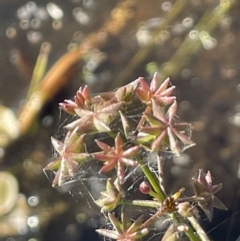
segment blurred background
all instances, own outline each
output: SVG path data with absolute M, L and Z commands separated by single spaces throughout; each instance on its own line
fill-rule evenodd
M 44 175 L 42 170 L 52 159 L 54 154 L 49 137 L 54 136 L 61 140 L 64 134 L 62 128 L 67 118 L 59 109 L 58 104 L 65 99 L 71 99 L 79 87 L 88 84 L 93 94 L 114 89 L 135 79 L 141 75 L 149 81 L 156 70 L 159 74 L 159 82 L 169 76 L 172 84 L 176 86 L 176 94 L 179 104 L 178 115 L 180 120 L 192 123 L 194 127 L 193 136 L 196 145 L 187 151 L 179 158 L 174 159 L 166 176 L 167 189 L 171 195 L 184 185 L 188 189 L 191 185 L 189 180 L 196 175 L 199 168 L 212 171 L 213 183 L 223 183 L 223 189 L 217 195 L 228 208 L 228 211 L 214 210 L 214 219 L 210 222 L 200 213 L 200 220 L 212 240 L 235 241 L 240 234 L 239 228 L 240 222 L 240 75 L 239 67 L 240 49 L 240 2 L 236 0 L 118 0 L 58 0 L 50 2 L 46 0 L 27 1 L 21 0 L 0 0 L 0 7 L 0 235 L 0 240 L 13 241 L 47 241 L 56 240 L 61 241 L 98 240 L 99 238 L 94 229 L 102 224 L 102 219 L 93 203 L 85 200 L 84 191 L 80 186 L 75 187 L 69 192 L 69 188 L 59 190 L 51 187 L 51 175 Z

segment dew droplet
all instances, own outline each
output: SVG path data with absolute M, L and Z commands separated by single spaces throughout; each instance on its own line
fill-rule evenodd
M 213 49 L 217 44 L 217 40 L 211 37 L 208 32 L 204 31 L 201 31 L 199 34 L 199 36 L 202 42 L 204 48 L 207 50 Z
M 13 27 L 8 27 L 6 31 L 6 34 L 7 38 L 12 39 L 14 39 L 16 37 L 17 33 L 16 29 Z
M 62 10 L 59 6 L 54 3 L 51 2 L 47 4 L 47 7 L 46 7 L 49 14 L 53 19 L 59 19 L 63 18 L 64 14 Z
M 83 25 L 87 25 L 89 23 L 90 19 L 90 18 L 87 13 L 84 12 L 81 8 L 77 7 L 78 8 L 74 8 L 73 11 L 73 15 L 76 21 Z
M 31 20 L 30 24 L 33 29 L 38 29 L 41 25 L 41 20 L 37 18 L 35 18 Z
M 189 17 L 185 18 L 182 22 L 182 24 L 185 28 L 189 28 L 193 26 L 193 19 Z
M 29 14 L 34 14 L 37 10 L 37 6 L 35 2 L 30 1 L 26 3 L 26 8 Z
M 17 18 L 20 20 L 29 19 L 30 15 L 29 12 L 28 12 L 26 7 L 24 6 L 22 7 L 20 7 L 17 11 Z
M 28 225 L 32 228 L 36 228 L 38 225 L 39 224 L 39 220 L 37 216 L 33 216 L 29 217 L 27 221 Z
M 29 31 L 27 34 L 27 38 L 29 41 L 30 42 L 34 44 L 36 44 L 40 42 L 42 38 L 42 33 L 37 31 Z
M 20 235 L 24 235 L 27 234 L 28 231 L 26 226 L 24 225 L 22 225 L 18 227 L 18 232 Z
M 20 28 L 24 30 L 29 29 L 30 25 L 29 21 L 27 20 L 21 20 L 19 23 Z
M 62 29 L 63 25 L 63 24 L 62 20 L 58 19 L 54 19 L 52 23 L 52 27 L 54 30 L 58 30 Z
M 39 204 L 39 200 L 37 196 L 30 196 L 28 199 L 28 203 L 31 207 L 35 207 Z
M 94 9 L 97 5 L 95 1 L 93 0 L 83 0 L 82 3 L 83 6 L 88 9 Z
M 196 40 L 198 37 L 198 31 L 197 30 L 193 30 L 189 32 L 189 36 L 192 40 Z
M 151 36 L 149 32 L 146 28 L 145 26 L 141 27 L 140 27 L 136 34 L 136 36 L 139 46 L 143 46 L 147 44 L 150 40 Z
M 34 15 L 37 19 L 38 17 L 38 19 L 43 21 L 48 19 L 49 17 L 48 13 L 45 7 L 39 7 Z
M 162 6 L 163 11 L 170 11 L 172 6 L 173 5 L 169 2 L 164 2 L 163 1 Z

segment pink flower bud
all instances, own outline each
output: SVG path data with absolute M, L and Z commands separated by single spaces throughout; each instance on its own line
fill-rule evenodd
M 150 182 L 144 181 L 140 184 L 139 189 L 143 194 L 149 194 L 152 189 L 151 190 L 151 185 L 148 183 Z

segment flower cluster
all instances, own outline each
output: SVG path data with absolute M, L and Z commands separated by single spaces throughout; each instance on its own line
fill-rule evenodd
M 121 241 L 136 241 L 148 234 L 150 225 L 161 216 L 167 214 L 178 224 L 183 222 L 178 215 L 184 218 L 191 216 L 191 206 L 186 203 L 188 215 L 182 215 L 180 209 L 181 197 L 184 187 L 173 195 L 168 197 L 160 183 L 160 175 L 156 175 L 163 170 L 150 171 L 146 156 L 156 156 L 156 163 L 161 160 L 160 156 L 166 151 L 170 152 L 174 155 L 180 155 L 185 148 L 195 145 L 191 138 L 191 124 L 179 122 L 175 116 L 177 111 L 177 101 L 173 93 L 175 86 L 171 85 L 168 79 L 159 84 L 156 72 L 149 84 L 141 77 L 126 85 L 114 91 L 107 92 L 92 96 L 87 86 L 79 89 L 73 100 L 66 100 L 60 104 L 60 108 L 69 114 L 75 117 L 74 121 L 65 126 L 67 133 L 63 141 L 52 138 L 52 143 L 57 155 L 55 159 L 44 168 L 55 172 L 55 176 L 52 186 L 61 186 L 74 179 L 76 174 L 90 161 L 100 164 L 99 173 L 107 176 L 106 191 L 100 192 L 101 198 L 95 202 L 101 208 L 101 212 L 108 212 L 108 217 L 115 230 L 98 229 L 97 232 L 107 237 Z M 213 195 L 221 189 L 221 184 L 212 186 L 210 171 L 206 176 L 200 170 L 198 179 L 194 179 L 194 188 L 195 196 L 182 200 L 189 203 L 193 202 L 198 204 L 211 220 L 213 207 L 221 208 L 226 207 Z M 140 169 L 144 180 L 139 187 L 139 191 L 144 195 L 148 195 L 153 200 L 126 200 L 127 195 L 123 194 L 124 185 L 130 171 L 136 168 Z M 142 216 L 132 223 L 122 211 L 121 223 L 112 213 L 120 205 L 146 206 L 155 210 L 155 214 L 145 220 Z M 183 230 L 189 238 L 195 235 L 190 226 Z M 95 137 L 95 141 L 89 142 L 89 137 Z M 159 169 L 162 165 L 156 165 Z M 174 232 L 175 237 L 178 231 Z
M 68 132 L 63 143 L 53 138 L 52 143 L 59 156 L 44 169 L 56 171 L 56 176 L 52 185 L 62 185 L 69 177 L 73 177 L 83 161 L 87 161 L 90 158 L 94 158 L 100 161 L 105 165 L 100 169 L 100 173 L 104 173 L 116 168 L 118 178 L 120 183 L 124 183 L 125 166 L 137 166 L 136 156 L 141 149 L 153 152 L 157 152 L 165 148 L 169 148 L 174 154 L 179 155 L 183 147 L 190 146 L 194 144 L 190 137 L 184 132 L 191 126 L 186 123 L 179 123 L 174 120 L 177 108 L 176 97 L 171 95 L 175 87 L 170 85 L 169 79 L 167 79 L 158 87 L 157 73 L 155 73 L 149 86 L 142 77 L 125 86 L 118 89 L 117 91 L 107 92 L 91 97 L 88 87 L 80 88 L 77 92 L 73 100 L 66 100 L 60 104 L 60 108 L 72 115 L 76 115 L 76 120 L 66 125 Z M 107 133 L 114 138 L 115 145 L 111 146 L 101 141 L 96 140 L 97 145 L 101 151 L 96 153 L 84 153 L 82 146 L 84 140 L 84 136 L 88 133 L 103 133 Z M 137 100 L 145 109 L 142 113 L 138 113 L 134 125 L 130 125 L 131 120 L 125 114 L 132 108 L 131 103 Z M 120 119 L 122 127 L 118 127 L 121 132 L 113 128 L 112 122 Z M 164 114 L 166 107 L 168 110 Z

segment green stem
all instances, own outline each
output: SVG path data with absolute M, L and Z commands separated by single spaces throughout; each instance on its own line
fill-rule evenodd
M 159 198 L 159 199 L 162 203 L 166 198 L 166 196 L 164 192 L 159 186 L 159 184 L 157 180 L 156 181 L 156 177 L 153 172 L 152 173 L 146 165 L 139 162 L 139 164 L 142 170 L 150 183 L 154 190 L 157 194 Z
M 182 224 L 187 226 L 186 229 L 185 231 L 184 229 L 184 233 L 188 236 L 189 240 L 194 241 L 204 241 L 206 240 L 202 240 L 197 233 L 195 233 L 191 226 L 187 225 L 185 220 L 180 214 L 175 212 L 176 213 L 169 214 L 171 218 L 176 224 L 180 225 Z
M 189 239 L 191 241 L 209 241 L 209 239 L 207 239 L 207 235 L 202 235 L 201 228 L 198 227 L 201 226 L 197 223 L 199 225 L 193 225 L 193 227 L 188 225 L 186 219 L 179 214 L 178 212 L 174 212 L 169 214 L 172 220 L 178 225 L 183 225 L 187 227 L 184 231 L 184 232 Z M 142 164 L 141 160 L 138 160 L 138 162 L 145 176 L 146 176 L 152 187 L 158 196 L 159 201 L 163 202 L 166 198 L 166 194 L 165 193 L 160 186 L 156 176 L 153 172 L 151 172 L 146 164 Z M 142 227 L 148 226 L 160 216 L 161 216 L 166 212 L 162 212 L 160 208 L 152 217 L 143 224 L 142 223 Z M 148 203 L 147 201 L 143 202 L 142 200 L 139 201 L 135 200 L 137 201 L 132 201 L 131 205 L 137 205 L 149 207 L 153 205 L 154 207 L 157 204 L 153 201 Z M 195 220 L 188 220 L 192 222 Z M 195 228 L 196 232 L 194 230 Z
M 184 231 L 185 235 L 186 234 L 190 241 L 209 241 L 206 239 L 202 239 L 202 238 L 199 234 L 194 232 L 194 230 L 191 226 L 187 225 L 186 221 L 180 214 L 175 212 L 176 213 L 169 214 L 171 218 L 175 223 L 179 225 L 182 224 L 188 227 Z M 154 190 L 158 195 L 159 196 L 159 200 L 162 202 L 166 199 L 166 195 L 159 185 L 159 184 L 154 173 L 150 171 L 148 167 L 144 164 L 142 164 L 139 160 L 139 164 L 141 168 L 148 180 L 152 186 Z M 151 220 L 145 222 L 144 225 L 147 225 L 153 222 L 160 214 L 162 215 L 163 213 L 159 210 L 154 217 L 155 218 L 151 218 Z
M 161 207 L 161 203 L 157 202 L 159 201 L 143 200 L 123 200 L 122 199 L 121 204 L 126 205 L 130 205 L 142 207 L 155 208 L 159 208 Z
M 204 200 L 204 198 L 200 197 L 198 197 L 194 195 L 194 196 L 189 197 L 179 198 L 177 200 L 178 203 L 189 202 L 195 202 Z
M 194 228 L 201 239 L 203 241 L 210 241 L 210 240 L 207 235 L 202 228 L 196 219 L 196 218 L 192 216 L 193 217 L 188 217 L 188 219 Z
M 143 223 L 140 227 L 140 229 L 146 228 L 148 227 L 159 218 L 165 214 L 167 213 L 163 212 L 161 211 L 163 210 L 158 210 L 156 213 Z

